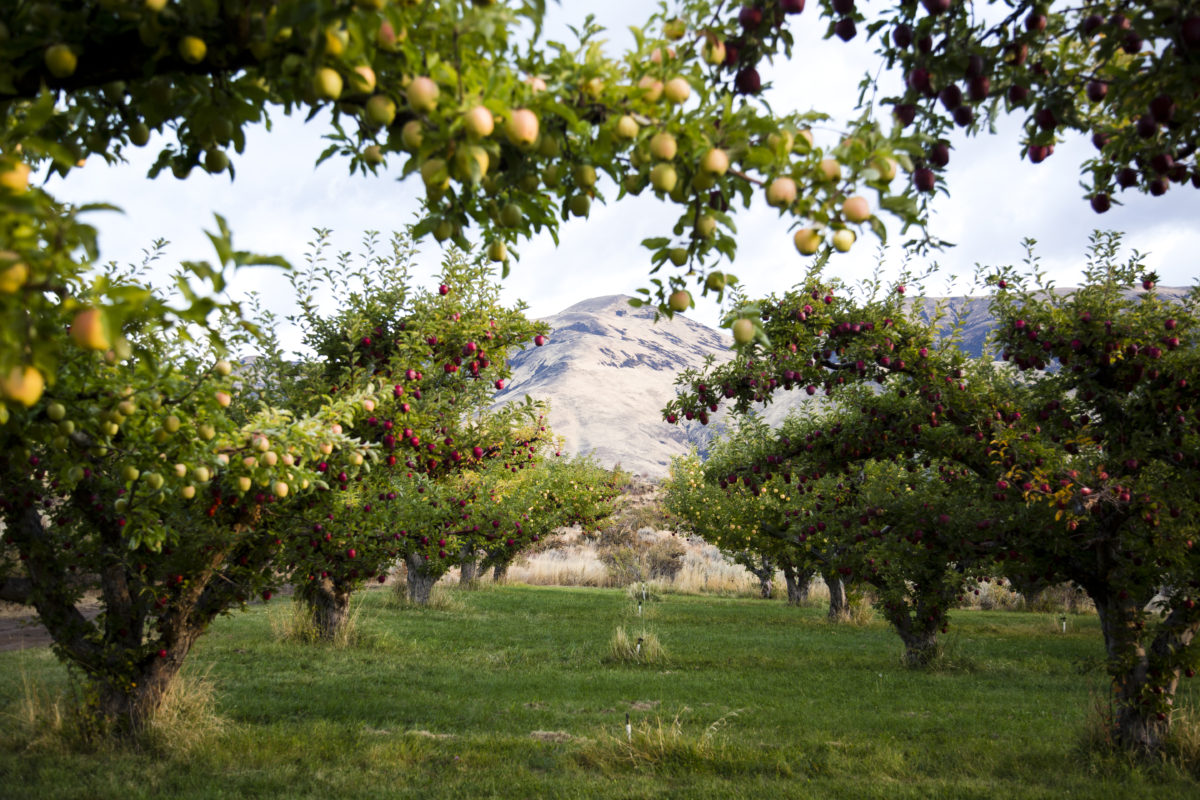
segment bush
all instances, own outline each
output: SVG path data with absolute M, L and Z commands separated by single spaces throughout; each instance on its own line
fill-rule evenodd
M 645 552 L 645 556 L 650 578 L 673 581 L 682 568 L 687 549 L 682 542 L 673 536 L 668 538 L 664 538 L 650 545 Z

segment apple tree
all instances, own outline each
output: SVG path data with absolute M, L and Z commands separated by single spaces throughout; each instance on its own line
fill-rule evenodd
M 269 592 L 279 579 L 288 512 L 325 482 L 324 462 L 353 475 L 372 454 L 370 447 L 330 428 L 339 420 L 349 424 L 370 395 L 361 389 L 298 414 L 243 397 L 244 385 L 219 346 L 254 336 L 238 309 L 200 299 L 202 291 L 219 290 L 230 268 L 262 260 L 233 249 L 223 225 L 212 237 L 220 257 L 218 264 L 188 263 L 178 272 L 179 298 L 146 289 L 141 271 L 106 270 L 90 284 L 78 276 L 59 302 L 26 317 L 28 336 L 51 340 L 46 352 L 57 354 L 53 384 L 28 391 L 9 382 L 0 435 L 0 570 L 0 598 L 32 606 L 52 637 L 56 654 L 83 678 L 87 700 L 97 722 L 119 734 L 135 733 L 153 712 L 196 641 L 215 617 Z M 48 247 L 39 259 L 61 259 L 56 274 L 71 274 L 77 241 L 62 237 L 64 252 Z M 98 322 L 94 291 L 125 303 L 107 322 Z M 71 209 L 61 209 L 63 232 L 79 234 Z M 99 605 L 99 616 L 86 613 L 92 602 Z
M 489 497 L 495 504 L 486 513 L 483 542 L 478 552 L 484 553 L 480 568 L 493 570 L 494 576 L 503 576 L 509 565 L 532 545 L 560 530 L 574 526 L 590 529 L 614 513 L 615 499 L 620 493 L 614 474 L 587 457 L 562 458 L 558 450 L 551 459 L 546 447 L 544 460 L 535 468 L 500 474 L 503 479 L 489 487 Z
M 1161 293 L 1137 256 L 1121 261 L 1119 236 L 1097 233 L 1087 258 L 1083 284 L 1067 293 L 1053 289 L 1031 266 L 988 270 L 998 355 L 1015 368 L 1003 371 L 984 361 L 968 366 L 919 342 L 874 354 L 876 363 L 888 358 L 887 391 L 863 405 L 856 421 L 839 430 L 834 449 L 859 460 L 902 454 L 957 465 L 974 475 L 980 496 L 1012 511 L 990 512 L 976 520 L 975 554 L 992 558 L 1006 575 L 1022 582 L 1071 580 L 1085 590 L 1099 611 L 1114 696 L 1113 739 L 1132 752 L 1156 753 L 1165 745 L 1177 681 L 1194 673 L 1199 656 L 1194 640 L 1200 624 L 1195 595 L 1200 586 L 1200 564 L 1193 548 L 1197 434 L 1194 336 L 1196 300 L 1194 292 Z M 707 393 L 701 402 L 697 386 L 715 385 L 745 368 L 744 361 L 694 378 L 693 390 L 675 404 L 680 408 L 720 406 Z M 743 354 L 767 365 L 787 357 L 788 335 L 768 323 L 774 350 Z M 770 457 L 784 464 L 809 452 L 814 443 L 780 439 Z M 752 403 L 754 386 L 745 388 L 739 400 Z M 804 322 L 794 320 L 795 336 L 806 335 Z M 1013 515 L 1027 519 L 1023 524 L 1002 524 Z
M 494 459 L 523 465 L 546 435 L 540 404 L 515 404 L 495 411 L 488 408 L 510 374 L 507 360 L 515 348 L 544 343 L 548 328 L 523 317 L 523 307 L 503 307 L 493 269 L 454 250 L 445 258 L 438 286 L 429 290 L 416 287 L 411 277 L 417 247 L 409 235 L 398 234 L 382 245 L 374 234 L 367 234 L 361 255 L 329 253 L 329 231 L 317 231 L 307 265 L 289 274 L 300 306 L 295 319 L 314 358 L 298 362 L 285 361 L 276 348 L 269 350 L 263 382 L 301 408 L 370 387 L 382 387 L 379 398 L 370 400 L 350 434 L 377 446 L 381 461 L 355 482 L 347 472 L 329 472 L 329 482 L 338 489 L 315 504 L 292 550 L 293 578 L 322 638 L 332 638 L 345 621 L 351 594 L 371 578 L 383 578 L 396 561 L 416 556 L 400 531 L 419 526 L 404 515 L 422 513 L 479 494 L 468 476 Z M 420 552 L 441 559 L 460 551 L 441 544 Z M 338 298 L 337 308 L 323 310 L 317 298 Z M 410 564 L 411 588 L 425 567 Z
M 1200 186 L 1200 165 L 1195 154 L 1200 137 L 1200 115 L 1193 92 L 1200 75 L 1200 10 L 1190 3 L 1092 2 L 1077 4 L 1039 0 L 975 3 L 946 0 L 889 3 L 884 7 L 859 8 L 853 0 L 826 0 L 821 7 L 831 21 L 827 35 L 849 41 L 861 23 L 890 71 L 904 78 L 896 93 L 881 100 L 891 107 L 899 124 L 927 143 L 925 151 L 913 159 L 912 181 L 921 191 L 932 192 L 951 155 L 945 135 L 956 126 L 972 134 L 993 130 L 998 116 L 1009 113 L 1023 119 L 1020 149 L 1035 164 L 1053 155 L 1056 144 L 1073 134 L 1090 137 L 1097 153 L 1082 164 L 1086 196 L 1096 213 L 1106 213 L 1120 191 L 1134 190 L 1162 197 L 1173 184 Z M 863 87 L 892 91 L 868 76 Z
M 751 455 L 775 437 L 765 423 L 755 417 L 741 417 L 714 442 L 708 457 L 703 462 L 694 454 L 674 459 L 666 488 L 666 505 L 669 511 L 686 522 L 690 530 L 741 564 L 759 579 L 763 598 L 770 597 L 776 568 L 784 572 L 789 603 L 799 604 L 813 575 L 820 570 L 820 561 L 800 553 L 785 540 L 791 514 L 789 502 L 794 493 L 785 481 L 767 487 L 761 467 L 741 475 L 736 472 L 749 463 Z M 839 576 L 829 570 L 823 576 L 830 589 L 830 620 L 842 619 L 846 610 L 844 588 Z

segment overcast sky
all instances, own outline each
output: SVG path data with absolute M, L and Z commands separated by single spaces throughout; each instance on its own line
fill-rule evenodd
M 141 252 L 159 236 L 172 242 L 167 254 L 174 261 L 213 257 L 202 231 L 213 228 L 214 212 L 228 218 L 237 248 L 282 255 L 299 265 L 315 227 L 332 228 L 337 250 L 355 250 L 365 229 L 389 233 L 413 222 L 423 189 L 418 179 L 396 182 L 402 160 L 395 158 L 391 173 L 375 177 L 349 176 L 345 161 L 331 160 L 316 168 L 312 166 L 324 146 L 321 117 L 308 124 L 275 114 L 272 131 L 258 130 L 249 135 L 245 153 L 235 157 L 236 183 L 195 170 L 185 182 L 164 174 L 153 182 L 144 177 L 155 152 L 155 139 L 131 163 L 109 168 L 97 157 L 49 187 L 61 199 L 79 202 L 112 202 L 125 213 L 95 215 L 104 260 L 139 261 Z M 1075 283 L 1089 234 L 1097 227 L 1124 231 L 1128 246 L 1146 254 L 1165 285 L 1191 285 L 1200 271 L 1200 191 L 1175 184 L 1162 199 L 1126 193 L 1107 215 L 1095 215 L 1081 195 L 1079 165 L 1092 148 L 1083 136 L 1073 136 L 1040 166 L 1020 160 L 1018 125 L 1003 120 L 999 136 L 955 140 L 948 175 L 950 196 L 937 198 L 931 233 L 958 245 L 937 255 L 944 275 L 972 276 L 975 264 L 1010 264 L 1023 259 L 1022 238 L 1037 238 L 1044 265 L 1061 285 Z M 677 213 L 649 193 L 607 206 L 593 205 L 590 218 L 563 224 L 557 248 L 548 235 L 523 244 L 504 291 L 506 300 L 525 299 L 533 316 L 547 316 L 594 295 L 627 293 L 648 285 L 649 252 L 638 244 L 648 236 L 669 235 Z M 795 58 L 763 72 L 775 84 L 768 97 L 776 112 L 820 110 L 842 120 L 851 118 L 862 74 L 879 66 L 862 36 L 848 44 L 820 39 L 825 25 L 811 9 L 788 20 L 796 38 Z M 728 269 L 738 275 L 753 295 L 785 290 L 803 276 L 807 261 L 794 250 L 787 221 L 763 203 L 738 216 L 739 256 Z M 570 42 L 565 24 L 578 24 L 588 12 L 611 31 L 612 53 L 631 39 L 625 28 L 645 21 L 646 2 L 571 0 L 551 8 L 550 36 Z M 232 293 L 259 290 L 274 310 L 287 313 L 290 290 L 276 268 L 240 272 Z M 852 280 L 870 275 L 877 262 L 877 242 L 868 234 L 847 254 L 834 256 L 833 273 Z M 721 314 L 713 302 L 700 299 L 692 317 L 714 326 Z M 421 244 L 426 275 L 437 271 L 440 247 L 431 239 Z M 601 188 L 612 198 L 617 194 L 612 185 Z M 837 132 L 820 133 L 833 143 Z

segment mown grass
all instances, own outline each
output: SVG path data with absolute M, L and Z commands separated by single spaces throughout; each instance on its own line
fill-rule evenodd
M 1094 617 L 1075 617 L 1064 635 L 1051 615 L 958 611 L 946 656 L 937 670 L 917 673 L 901 667 L 899 641 L 883 623 L 833 627 L 819 608 L 791 608 L 779 602 L 666 594 L 647 604 L 641 616 L 622 590 L 510 587 L 458 593 L 458 602 L 439 611 L 396 607 L 382 591 L 364 596 L 353 647 L 306 645 L 273 638 L 268 609 L 260 607 L 220 621 L 198 644 L 187 670 L 212 682 L 219 724 L 210 724 L 199 745 L 87 750 L 65 745 L 62 737 L 32 735 L 23 708 L 31 679 L 44 697 L 65 689 L 65 673 L 46 649 L 0 655 L 0 798 L 37 798 L 421 797 L 706 798 L 757 797 L 836 798 L 1150 798 L 1200 796 L 1200 783 L 1173 767 L 1133 766 L 1080 749 L 1095 694 L 1104 692 L 1101 642 Z M 622 662 L 610 656 L 615 628 L 653 632 L 668 655 L 659 663 Z M 1186 684 L 1182 703 L 1196 705 L 1198 690 Z

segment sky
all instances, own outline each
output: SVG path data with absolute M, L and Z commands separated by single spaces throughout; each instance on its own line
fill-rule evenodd
M 213 258 L 203 231 L 215 229 L 214 213 L 229 220 L 236 248 L 283 257 L 301 265 L 316 227 L 332 229 L 335 249 L 356 251 L 364 230 L 388 234 L 415 221 L 423 189 L 418 178 L 397 182 L 402 158 L 377 177 L 350 176 L 346 162 L 335 159 L 313 166 L 324 146 L 321 116 L 309 123 L 274 112 L 271 130 L 251 131 L 244 154 L 233 156 L 237 181 L 196 170 L 183 182 L 166 172 L 154 181 L 144 177 L 156 151 L 154 138 L 127 163 L 112 168 L 96 157 L 64 179 L 52 179 L 47 188 L 62 201 L 113 203 L 124 212 L 96 214 L 90 221 L 99 228 L 102 261 L 139 262 L 143 251 L 159 238 L 169 241 L 167 262 Z M 1126 245 L 1144 254 L 1164 285 L 1191 285 L 1200 273 L 1200 191 L 1175 184 L 1162 199 L 1126 192 L 1106 215 L 1096 215 L 1083 198 L 1078 165 L 1093 151 L 1083 135 L 1073 135 L 1039 166 L 1020 159 L 1019 120 L 1002 118 L 997 136 L 956 137 L 947 176 L 949 195 L 936 198 L 930 233 L 957 245 L 935 255 L 940 271 L 927 288 L 931 294 L 965 291 L 977 265 L 1008 265 L 1024 260 L 1023 238 L 1036 238 L 1042 267 L 1062 286 L 1077 282 L 1090 233 L 1097 228 L 1124 231 Z M 546 235 L 524 243 L 501 294 L 506 302 L 526 301 L 530 316 L 547 317 L 592 296 L 634 292 L 647 284 L 650 253 L 639 245 L 643 238 L 669 234 L 678 213 L 648 193 L 605 206 L 594 204 L 589 219 L 563 223 L 558 246 Z M 835 121 L 853 118 L 860 78 L 880 65 L 862 34 L 850 43 L 821 40 L 825 25 L 811 9 L 788 20 L 796 40 L 793 57 L 762 71 L 772 86 L 765 96 L 777 113 L 816 110 L 832 115 L 834 122 L 816 134 L 831 144 L 839 138 Z M 803 278 L 808 261 L 794 250 L 788 221 L 760 200 L 737 216 L 739 250 L 736 262 L 721 267 L 737 275 L 751 297 L 785 290 Z M 567 24 L 579 25 L 589 12 L 610 32 L 611 55 L 632 40 L 626 27 L 645 22 L 647 3 L 628 0 L 568 0 L 550 7 L 547 37 L 570 43 Z M 896 272 L 901 254 L 895 246 L 881 254 L 878 241 L 867 234 L 846 254 L 835 254 L 829 272 L 852 282 L 869 276 L 883 259 L 885 275 Z M 290 289 L 278 268 L 256 268 L 239 272 L 229 289 L 233 298 L 257 291 L 268 308 L 283 316 L 292 309 Z M 430 238 L 422 243 L 419 275 L 436 275 L 441 247 Z M 697 307 L 687 315 L 715 327 L 723 310 L 697 293 Z M 284 330 L 284 345 L 298 348 L 298 334 Z M 901 241 L 896 223 L 886 218 L 895 241 Z M 600 188 L 614 198 L 616 186 Z

